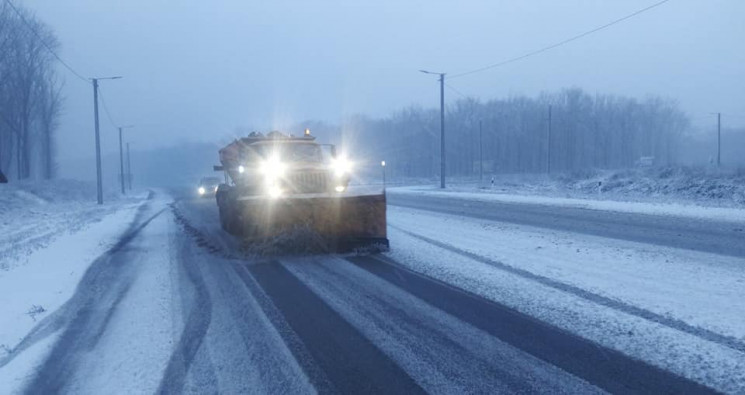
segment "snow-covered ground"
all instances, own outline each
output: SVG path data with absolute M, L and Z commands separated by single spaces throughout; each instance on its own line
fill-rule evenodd
M 0 184 L 0 275 L 18 266 L 23 266 L 28 260 L 33 252 L 45 247 L 61 236 L 74 234 L 92 224 L 128 205 L 133 205 L 142 200 L 144 195 L 140 193 L 128 198 L 123 198 L 117 194 L 109 193 L 104 196 L 104 205 L 97 205 L 95 184 L 71 180 L 55 180 L 43 182 L 29 182 L 10 184 Z
M 402 208 L 392 207 L 389 211 L 391 250 L 390 257 L 414 270 L 503 304 L 594 341 L 726 392 L 737 392 L 745 388 L 745 276 L 745 259 L 605 238 Z M 479 197 L 471 193 L 443 192 L 462 197 Z
M 0 288 L 3 296 L 0 306 L 0 361 L 13 351 L 26 334 L 41 320 L 53 313 L 70 298 L 88 267 L 95 259 L 114 246 L 134 218 L 138 208 L 147 195 L 142 193 L 127 199 L 107 195 L 106 205 L 98 206 L 95 201 L 95 188 L 89 184 L 72 181 L 55 181 L 41 184 L 0 184 Z M 0 386 L 7 389 L 15 383 L 7 376 L 19 371 L 6 365 L 2 370 L 0 382 L 8 384 Z M 31 364 L 38 363 L 43 353 L 29 352 L 13 366 L 23 366 L 23 360 Z M 46 339 L 42 344 L 50 345 L 51 341 Z

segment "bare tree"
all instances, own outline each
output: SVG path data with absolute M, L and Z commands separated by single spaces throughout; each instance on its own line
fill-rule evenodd
M 7 174 L 12 166 L 17 179 L 30 178 L 34 173 L 34 166 L 38 169 L 36 173 L 46 178 L 51 177 L 53 172 L 53 135 L 56 129 L 61 105 L 61 86 L 55 77 L 54 60 L 48 49 L 57 49 L 58 42 L 54 34 L 32 14 L 18 6 L 14 8 L 3 2 L 0 6 L 0 95 L 0 168 L 5 169 Z
M 478 166 L 478 125 L 480 120 L 483 128 L 483 149 L 485 169 L 492 172 L 542 172 L 546 170 L 547 150 L 548 106 L 552 105 L 552 168 L 565 172 L 596 168 L 620 168 L 632 166 L 642 156 L 654 156 L 657 164 L 670 164 L 675 163 L 681 136 L 689 127 L 689 120 L 673 101 L 654 97 L 643 100 L 611 95 L 589 95 L 576 87 L 555 93 L 545 93 L 536 98 L 517 96 L 483 102 L 470 98 L 459 100 L 449 106 L 446 118 L 446 147 L 448 158 L 448 175 L 473 176 Z M 390 174 L 412 177 L 431 177 L 439 172 L 439 115 L 438 110 L 408 107 L 384 119 L 356 117 L 352 129 L 357 147 L 367 155 L 387 160 Z

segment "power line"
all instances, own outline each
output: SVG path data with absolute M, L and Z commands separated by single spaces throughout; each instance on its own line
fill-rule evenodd
M 86 82 L 90 82 L 89 80 L 77 72 L 69 65 L 59 56 L 52 49 L 43 39 L 39 34 L 24 17 L 20 11 L 15 6 L 10 0 L 5 0 L 6 3 L 13 9 L 16 14 L 21 20 L 38 39 L 47 50 L 66 68 L 74 75 L 81 80 Z
M 659 6 L 671 0 L 663 0 L 639 10 L 601 26 L 553 44 L 525 54 L 520 56 L 502 61 L 473 70 L 457 74 L 452 75 L 448 78 L 452 79 L 498 67 L 507 64 L 521 60 L 547 51 L 566 44 L 584 37 L 626 20 Z
M 464 98 L 466 98 L 468 97 L 457 89 L 446 83 L 445 86 L 450 89 L 457 94 Z

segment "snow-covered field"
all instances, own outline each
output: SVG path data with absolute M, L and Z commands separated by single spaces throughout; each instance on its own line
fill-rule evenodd
M 604 345 L 610 347 L 726 392 L 736 392 L 745 387 L 745 275 L 745 260 L 737 258 L 605 238 L 402 208 L 392 207 L 389 211 L 391 250 L 390 257 L 414 270 L 495 301 Z

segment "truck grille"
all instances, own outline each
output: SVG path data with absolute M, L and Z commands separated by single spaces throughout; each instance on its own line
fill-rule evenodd
M 328 189 L 328 176 L 327 172 L 319 172 L 298 172 L 289 174 L 287 178 L 288 185 L 287 186 L 289 190 L 295 193 L 315 193 L 326 192 Z

